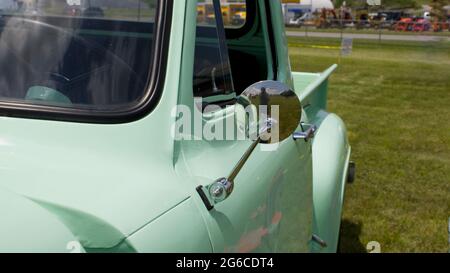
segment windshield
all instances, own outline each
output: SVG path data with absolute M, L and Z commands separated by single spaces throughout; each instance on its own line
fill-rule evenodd
M 14 102 L 96 110 L 115 110 L 138 101 L 145 95 L 149 75 L 152 56 L 153 38 L 155 17 L 158 0 L 0 0 L 0 101 Z

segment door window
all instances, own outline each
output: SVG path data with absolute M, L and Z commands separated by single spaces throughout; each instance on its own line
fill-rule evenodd
M 209 98 L 224 95 L 229 95 L 234 93 L 234 89 L 226 40 L 223 17 L 222 17 L 220 0 L 210 0 L 204 2 L 214 10 L 208 14 L 206 21 L 198 21 L 195 52 L 193 86 L 194 96 L 197 98 Z
M 105 112 L 118 112 L 141 103 L 147 94 L 152 66 L 156 28 L 155 23 L 159 0 L 111 1 L 89 0 L 31 0 L 29 1 L 11 1 L 1 7 L 0 28 L 0 103 L 17 103 L 43 107 L 58 107 L 58 111 L 71 111 L 76 114 L 83 112 L 91 115 L 92 111 Z

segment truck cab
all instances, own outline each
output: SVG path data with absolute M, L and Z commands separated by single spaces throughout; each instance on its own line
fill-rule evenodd
M 206 17 L 203 1 L 100 1 L 96 3 L 103 12 L 101 18 L 76 14 L 69 16 L 50 0 L 45 14 L 38 16 L 12 14 L 1 18 L 0 57 L 0 169 L 2 176 L 0 183 L 0 215 L 7 221 L 0 228 L 0 252 L 336 252 L 338 243 L 341 217 L 346 181 L 353 181 L 354 165 L 350 162 L 351 150 L 344 122 L 336 115 L 327 111 L 328 80 L 336 65 L 319 74 L 291 71 L 280 1 L 241 0 L 239 25 L 224 21 L 221 0 L 204 1 L 213 8 Z

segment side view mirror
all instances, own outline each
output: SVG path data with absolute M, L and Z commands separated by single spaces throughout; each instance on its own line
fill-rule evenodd
M 258 110 L 256 117 L 250 118 L 250 128 L 254 129 L 253 139 L 261 142 L 273 144 L 283 141 L 293 135 L 301 120 L 302 107 L 298 96 L 286 85 L 280 82 L 274 81 L 262 81 L 249 86 L 238 98 L 238 102 L 247 101 Z M 248 105 L 242 105 L 245 107 Z
M 293 136 L 301 120 L 302 107 L 298 96 L 286 85 L 280 82 L 274 81 L 261 81 L 250 86 L 237 98 L 237 102 L 245 108 L 250 106 L 257 109 L 257 113 L 252 117 L 250 117 L 249 125 L 250 131 L 254 131 L 250 135 L 254 141 L 233 169 L 227 178 L 220 178 L 210 185 L 205 187 L 201 186 L 196 189 L 205 204 L 208 210 L 213 209 L 214 205 L 223 201 L 229 197 L 233 191 L 235 179 L 258 144 L 262 143 L 273 144 L 281 142 L 288 138 Z

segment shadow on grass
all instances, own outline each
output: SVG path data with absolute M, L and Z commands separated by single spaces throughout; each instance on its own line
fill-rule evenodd
M 341 230 L 339 250 L 340 253 L 367 253 L 365 245 L 361 242 L 359 238 L 361 233 L 362 227 L 362 223 L 356 223 L 352 222 L 347 219 L 343 219 L 341 225 Z

